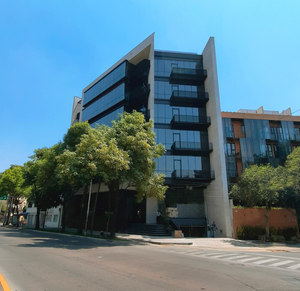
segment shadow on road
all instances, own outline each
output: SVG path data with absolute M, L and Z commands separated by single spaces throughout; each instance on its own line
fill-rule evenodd
M 58 248 L 72 250 L 89 249 L 101 247 L 132 246 L 130 245 L 145 244 L 144 242 L 110 240 L 106 239 L 88 238 L 88 237 L 72 235 L 66 235 L 55 233 L 40 231 L 34 231 L 26 229 L 7 227 L 0 227 L 0 237 L 2 236 L 10 238 L 23 238 L 25 243 L 19 244 L 15 244 L 13 240 L 9 241 L 10 246 L 27 248 L 25 247 L 44 248 L 42 247 L 51 248 Z M 0 245 L 5 242 L 0 240 Z

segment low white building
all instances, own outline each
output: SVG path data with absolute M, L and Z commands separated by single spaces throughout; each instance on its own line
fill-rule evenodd
M 45 221 L 45 228 L 60 228 L 61 226 L 61 222 L 62 206 L 59 206 L 54 208 L 48 209 L 45 214 L 45 211 L 41 211 L 40 216 L 40 227 L 42 228 Z M 34 204 L 30 203 L 28 203 L 27 208 L 27 217 L 26 226 L 30 228 L 34 228 L 35 226 L 36 221 L 37 209 Z

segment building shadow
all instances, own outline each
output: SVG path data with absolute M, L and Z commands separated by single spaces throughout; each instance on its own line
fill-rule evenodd
M 77 250 L 98 248 L 105 247 L 130 246 L 145 244 L 145 243 L 136 241 L 124 240 L 114 240 L 98 238 L 93 238 L 75 235 L 63 234 L 56 233 L 43 231 L 34 231 L 26 229 L 22 229 L 6 227 L 0 227 L 0 236 L 12 238 L 17 238 L 24 239 L 24 243 L 16 244 L 12 241 L 11 245 L 15 247 L 26 248 L 54 248 L 70 250 Z

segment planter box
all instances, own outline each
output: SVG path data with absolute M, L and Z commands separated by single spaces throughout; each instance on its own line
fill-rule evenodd
M 174 232 L 173 237 L 176 238 L 182 238 L 182 231 L 180 230 L 174 230 Z

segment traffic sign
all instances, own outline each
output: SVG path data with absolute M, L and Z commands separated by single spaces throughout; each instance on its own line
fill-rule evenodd
M 0 200 L 7 200 L 8 195 L 6 194 L 7 195 L 0 196 Z

